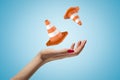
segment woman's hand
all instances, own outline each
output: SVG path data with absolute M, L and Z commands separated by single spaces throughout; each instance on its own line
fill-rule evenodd
M 14 76 L 11 80 L 27 80 L 35 73 L 33 72 L 37 72 L 35 71 L 39 69 L 39 67 L 40 67 L 47 62 L 55 60 L 64 58 L 69 57 L 75 56 L 79 54 L 80 54 L 80 53 L 84 47 L 86 43 L 86 40 L 82 41 L 79 41 L 77 44 L 76 48 L 74 50 L 75 43 L 72 44 L 70 48 L 66 49 L 57 50 L 51 49 L 46 49 L 42 51 L 34 58 L 33 59 L 30 63 L 25 66 L 19 73 Z
M 70 48 L 66 49 L 57 50 L 53 49 L 46 49 L 42 51 L 39 53 L 41 57 L 41 59 L 42 59 L 44 63 L 55 60 L 64 58 L 68 57 L 77 56 L 79 53 L 80 55 L 80 53 L 83 49 L 87 41 L 85 40 L 83 41 L 79 41 L 77 44 L 76 48 L 74 48 L 75 44 L 75 43 L 72 44 Z

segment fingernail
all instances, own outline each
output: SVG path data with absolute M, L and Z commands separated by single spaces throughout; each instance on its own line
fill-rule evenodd
M 70 49 L 66 52 L 71 53 L 75 51 Z

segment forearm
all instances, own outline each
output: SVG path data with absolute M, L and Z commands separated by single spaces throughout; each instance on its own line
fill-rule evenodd
M 42 66 L 44 63 L 42 59 L 41 60 L 41 55 L 39 54 L 27 65 L 15 76 L 10 80 L 27 80 L 32 76 L 34 72 L 36 72 L 38 68 Z

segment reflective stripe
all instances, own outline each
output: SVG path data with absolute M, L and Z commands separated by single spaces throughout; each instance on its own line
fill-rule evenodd
M 75 13 L 71 15 L 70 18 L 72 19 L 79 14 Z
M 76 19 L 75 22 L 77 23 L 81 20 L 78 19 Z
M 47 28 L 47 30 L 53 27 L 53 26 L 54 25 L 50 24 L 46 26 Z
M 57 29 L 53 32 L 52 33 L 48 33 L 49 37 L 53 37 L 57 35 L 59 32 Z

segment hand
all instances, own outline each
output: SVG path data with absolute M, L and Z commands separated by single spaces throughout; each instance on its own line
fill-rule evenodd
M 18 74 L 14 76 L 11 80 L 28 80 L 34 73 L 37 69 L 45 63 L 50 61 L 59 59 L 69 57 L 75 56 L 79 54 L 80 54 L 80 53 L 84 47 L 86 43 L 86 40 L 82 41 L 79 41 L 77 44 L 76 48 L 74 50 L 75 43 L 73 43 L 69 49 L 53 50 L 55 49 L 46 49 L 40 52 L 32 61 L 21 70 Z
M 87 41 L 88 40 L 83 40 L 85 41 L 79 41 L 77 44 L 76 49 L 75 47 L 74 49 L 75 43 L 72 44 L 70 48 L 66 49 L 57 50 L 53 49 L 46 49 L 40 52 L 39 54 L 41 55 L 41 59 L 42 59 L 44 63 L 55 60 L 64 58 L 69 57 L 77 56 L 79 53 L 80 55 L 80 53 L 83 49 Z

